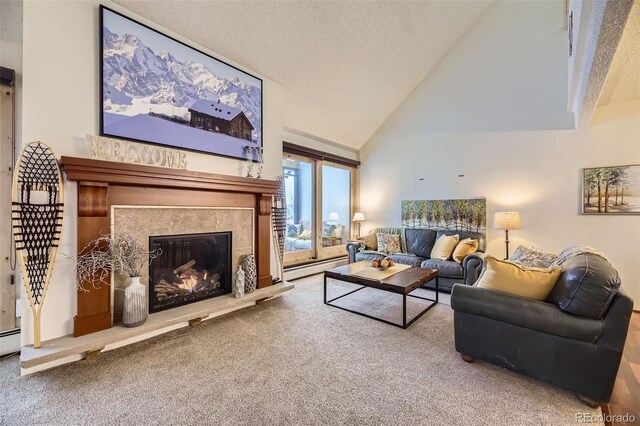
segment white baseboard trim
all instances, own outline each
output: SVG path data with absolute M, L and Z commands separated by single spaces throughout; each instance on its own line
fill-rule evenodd
M 16 329 L 6 332 L 0 333 L 0 356 L 13 353 L 20 351 L 21 341 L 20 329 Z
M 333 259 L 326 261 L 285 269 L 284 273 L 285 281 L 290 281 L 321 273 L 329 269 L 348 264 L 348 258 L 341 258 L 339 259 Z

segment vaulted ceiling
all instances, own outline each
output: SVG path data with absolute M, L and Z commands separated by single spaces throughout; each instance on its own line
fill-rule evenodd
M 640 1 L 636 1 L 631 10 L 621 38 L 606 79 L 604 87 L 600 96 L 598 104 L 603 105 L 614 103 L 624 102 L 640 98 Z
M 250 69 L 281 84 L 285 94 L 284 126 L 344 145 L 360 148 L 409 94 L 429 73 L 438 61 L 487 8 L 491 1 L 380 1 L 376 2 L 342 1 L 216 1 L 114 0 L 119 4 Z

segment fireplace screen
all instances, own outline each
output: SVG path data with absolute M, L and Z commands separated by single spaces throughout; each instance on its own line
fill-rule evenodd
M 149 241 L 150 250 L 160 249 L 163 253 L 151 262 L 149 269 L 149 311 L 152 313 L 226 294 L 231 292 L 231 232 L 219 232 L 197 234 L 162 236 L 150 236 Z

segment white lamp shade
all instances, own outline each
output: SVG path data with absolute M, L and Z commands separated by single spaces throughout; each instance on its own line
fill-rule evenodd
M 364 221 L 366 220 L 364 214 L 361 212 L 356 212 L 353 217 L 352 221 L 355 222 L 359 222 Z
M 328 220 L 331 221 L 339 221 L 339 216 L 337 212 L 331 212 L 328 217 Z
M 518 212 L 496 212 L 494 215 L 494 228 L 499 229 L 508 230 L 517 229 L 521 229 L 522 225 L 520 213 Z

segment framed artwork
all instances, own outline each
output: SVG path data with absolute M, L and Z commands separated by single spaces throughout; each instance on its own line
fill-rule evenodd
M 583 168 L 582 179 L 582 194 L 581 201 L 583 214 L 592 214 L 596 215 L 607 214 L 621 215 L 630 214 L 640 214 L 640 165 L 627 165 L 622 166 L 591 168 Z
M 262 80 L 106 7 L 100 6 L 101 50 L 100 66 L 101 76 L 101 135 L 167 146 L 246 160 L 248 153 L 259 153 L 263 143 Z
M 482 198 L 478 199 L 425 200 L 405 200 L 401 201 L 401 222 L 403 227 L 468 231 L 479 232 L 486 232 L 486 199 Z

